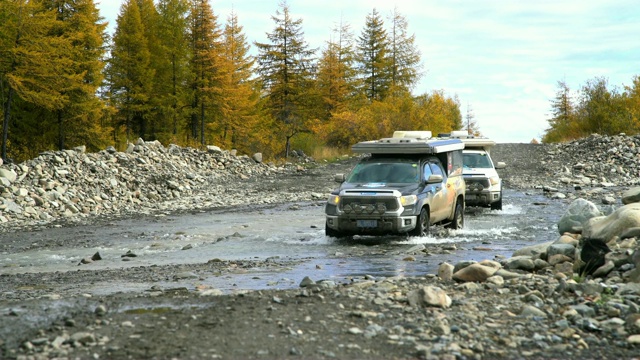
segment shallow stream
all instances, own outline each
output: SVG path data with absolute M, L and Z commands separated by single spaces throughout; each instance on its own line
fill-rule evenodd
M 324 236 L 323 203 L 292 203 L 254 210 L 246 209 L 219 210 L 114 221 L 106 225 L 53 229 L 33 233 L 33 249 L 13 254 L 7 253 L 0 254 L 0 270 L 4 273 L 43 273 L 64 271 L 114 269 L 130 267 L 205 263 L 211 259 L 263 261 L 269 258 L 293 264 L 280 267 L 258 267 L 231 274 L 200 277 L 197 281 L 188 278 L 178 283 L 173 280 L 167 283 L 109 282 L 93 284 L 86 292 L 103 295 L 120 291 L 137 291 L 154 286 L 169 287 L 184 286 L 188 288 L 203 286 L 227 292 L 273 288 L 295 288 L 306 275 L 315 280 L 332 280 L 338 283 L 348 282 L 351 278 L 366 275 L 378 277 L 423 275 L 436 272 L 442 262 L 455 263 L 462 260 L 479 260 L 508 257 L 519 248 L 556 239 L 558 235 L 556 224 L 566 208 L 566 203 L 545 198 L 541 193 L 526 193 L 506 190 L 502 212 L 481 208 L 466 208 L 464 229 L 453 231 L 435 228 L 429 237 L 357 237 L 347 241 Z M 98 252 L 103 260 L 79 266 L 79 261 Z M 54 240 L 58 243 L 71 245 L 51 248 L 37 243 Z M 122 256 L 129 253 L 136 257 Z

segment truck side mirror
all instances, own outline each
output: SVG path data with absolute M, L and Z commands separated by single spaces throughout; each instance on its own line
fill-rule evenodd
M 497 162 L 496 166 L 494 167 L 497 169 L 502 169 L 506 167 L 506 163 L 502 162 Z
M 341 173 L 337 174 L 335 174 L 334 179 L 335 182 L 342 183 L 345 181 L 345 175 Z
M 431 174 L 426 181 L 428 184 L 441 183 L 443 180 L 443 176 L 441 175 Z

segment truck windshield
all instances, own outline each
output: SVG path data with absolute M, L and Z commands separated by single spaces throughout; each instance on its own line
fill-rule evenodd
M 353 183 L 419 183 L 419 163 L 411 161 L 395 159 L 381 159 L 377 161 L 370 161 L 358 163 L 348 177 L 346 182 Z
M 469 168 L 492 168 L 491 161 L 486 153 L 463 153 L 463 163 L 464 167 Z

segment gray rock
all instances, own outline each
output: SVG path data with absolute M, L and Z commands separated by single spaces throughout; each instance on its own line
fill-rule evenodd
M 72 334 L 68 340 L 74 343 L 79 343 L 83 345 L 91 344 L 96 342 L 96 339 L 94 334 L 89 332 L 79 332 Z
M 525 305 L 522 309 L 520 314 L 525 317 L 541 317 L 546 318 L 547 316 L 546 312 L 534 306 L 529 305 Z
M 548 258 L 548 262 L 545 262 L 547 266 L 554 266 L 565 262 L 569 262 L 573 260 L 573 258 L 562 254 L 557 254 L 553 255 Z M 540 259 L 536 259 L 534 262 L 536 269 L 543 268 L 544 266 L 538 262 L 538 260 L 542 261 L 544 261 Z
M 310 278 L 311 277 L 305 276 L 301 282 L 300 281 L 299 287 L 306 287 L 311 286 L 316 284 L 317 283 Z
M 608 242 L 615 237 L 620 237 L 627 229 L 635 227 L 640 227 L 640 203 L 635 202 L 623 206 L 617 209 L 612 213 L 605 217 L 595 217 L 590 219 L 584 224 L 583 235 L 587 238 L 594 238 L 601 239 Z
M 517 270 L 532 271 L 535 269 L 535 265 L 533 261 L 530 257 L 524 256 L 517 256 L 519 257 L 514 257 L 504 260 L 503 264 L 505 269 L 510 270 Z
M 447 308 L 451 306 L 452 300 L 446 293 L 445 291 L 438 287 L 429 286 L 412 291 L 407 294 L 407 298 L 409 302 L 412 306 L 430 306 L 434 307 Z
M 220 147 L 211 145 L 208 145 L 207 148 L 207 152 L 211 153 L 218 154 L 222 153 L 222 149 Z
M 470 282 L 483 282 L 496 273 L 500 267 L 499 266 L 488 266 L 485 264 L 478 263 L 474 263 L 457 271 L 453 275 L 453 279 L 457 281 Z
M 634 187 L 625 191 L 622 196 L 621 200 L 624 205 L 636 202 L 640 202 L 640 187 Z
M 501 276 L 504 280 L 508 280 L 520 278 L 523 276 L 522 274 L 506 270 L 507 269 L 500 269 L 493 275 L 497 276 Z
M 522 256 L 528 256 L 532 257 L 546 252 L 548 247 L 555 242 L 551 241 L 548 242 L 542 243 L 540 244 L 523 247 L 517 250 L 513 253 L 513 257 Z
M 573 201 L 569 206 L 566 211 L 557 224 L 559 233 L 563 234 L 566 232 L 575 232 L 575 228 L 582 227 L 585 222 L 589 219 L 601 215 L 600 211 L 594 203 L 584 199 L 580 198 Z
M 453 273 L 455 273 L 462 269 L 471 265 L 477 263 L 477 261 L 461 261 L 457 263 L 456 263 L 455 267 L 454 265 Z
M 574 256 L 575 250 L 575 246 L 568 244 L 556 244 L 558 243 L 551 245 L 547 248 L 547 257 L 551 257 L 558 254 L 567 256 L 568 257 L 573 258 Z
M 187 279 L 198 278 L 198 274 L 197 276 L 195 273 L 187 271 L 183 271 L 185 272 L 180 272 L 174 275 L 174 278 L 177 279 Z
M 592 317 L 596 315 L 596 314 L 595 310 L 591 307 L 587 305 L 583 304 L 578 304 L 580 305 L 574 305 L 570 307 L 578 312 L 577 313 L 584 317 Z
M 612 271 L 615 267 L 615 266 L 614 262 L 609 260 L 605 262 L 605 264 L 599 267 L 593 272 L 592 276 L 595 278 L 600 278 L 604 277 Z
M 454 266 L 445 262 L 439 266 L 438 270 L 438 274 L 439 278 L 443 281 L 452 281 L 453 278 L 453 274 Z
M 620 235 L 620 239 L 623 240 L 629 238 L 640 238 L 640 227 L 630 227 L 623 231 Z
M 2 178 L 6 179 L 9 183 L 9 184 L 15 182 L 17 178 L 17 173 L 13 170 L 8 169 L 0 168 L 0 178 Z

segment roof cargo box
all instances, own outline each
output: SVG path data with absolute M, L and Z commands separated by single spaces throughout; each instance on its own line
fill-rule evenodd
M 470 135 L 465 131 L 453 131 L 449 134 L 449 138 L 454 139 L 460 139 L 465 145 L 465 149 L 482 149 L 488 152 L 490 151 L 490 148 L 496 145 L 495 141 L 485 137 Z
M 356 153 L 387 154 L 435 154 L 464 149 L 464 143 L 459 139 L 426 139 L 423 137 L 407 137 L 405 132 L 405 136 L 401 137 L 383 138 L 379 140 L 367 141 L 360 142 L 352 146 L 352 151 Z

